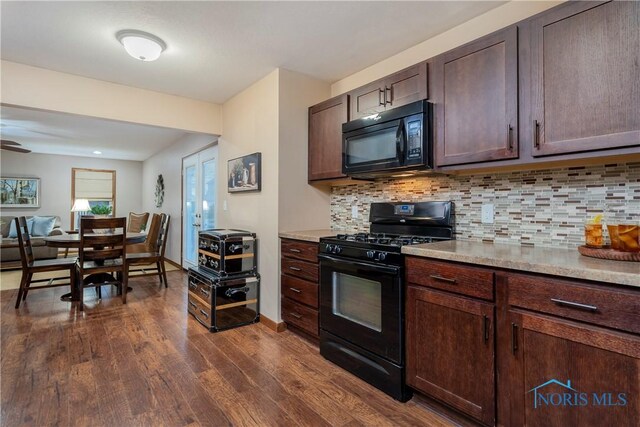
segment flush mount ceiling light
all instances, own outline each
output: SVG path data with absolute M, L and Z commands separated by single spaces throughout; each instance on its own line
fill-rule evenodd
M 98 150 L 94 151 L 93 150 L 93 154 L 99 155 L 103 153 L 100 151 L 96 151 Z
M 136 30 L 120 30 L 116 35 L 117 40 L 122 44 L 129 55 L 139 60 L 147 62 L 156 60 L 166 48 L 165 42 L 156 36 L 152 34 Z

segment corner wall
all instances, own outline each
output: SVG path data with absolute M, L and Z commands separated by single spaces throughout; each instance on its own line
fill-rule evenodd
M 194 153 L 215 142 L 218 138 L 211 135 L 191 134 L 180 139 L 165 149 L 144 161 L 142 168 L 142 212 L 159 213 L 165 213 L 170 215 L 169 235 L 167 240 L 166 257 L 176 263 L 181 264 L 182 190 L 182 158 Z M 155 207 L 155 186 L 159 174 L 162 174 L 165 187 L 164 199 L 162 207 Z
M 308 107 L 327 99 L 330 94 L 329 84 L 302 74 L 280 68 L 279 104 L 279 231 L 285 231 L 329 228 L 329 200 L 330 192 L 328 188 L 317 188 L 308 184 Z
M 222 110 L 224 133 L 219 140 L 218 197 L 217 219 L 220 227 L 244 229 L 256 232 L 259 239 L 258 258 L 258 266 L 261 277 L 260 309 L 265 316 L 274 321 L 279 321 L 279 294 L 278 281 L 279 269 L 278 246 L 278 142 L 279 134 L 278 130 L 279 116 L 278 108 L 279 84 L 279 70 L 275 70 L 223 104 Z M 262 152 L 261 192 L 227 193 L 227 160 L 254 153 Z M 223 209 L 226 200 L 227 210 Z
M 261 278 L 261 314 L 274 321 L 280 322 L 280 242 L 278 236 L 280 230 L 327 228 L 329 224 L 329 190 L 315 188 L 307 184 L 308 116 L 308 107 L 329 97 L 329 84 L 301 74 L 279 68 L 223 104 L 224 133 L 219 140 L 218 208 L 217 215 L 219 227 L 246 229 L 257 233 L 259 240 L 259 251 L 258 265 Z M 227 160 L 256 152 L 262 152 L 262 190 L 257 192 L 229 194 L 227 190 Z M 226 199 L 227 210 L 223 210 Z

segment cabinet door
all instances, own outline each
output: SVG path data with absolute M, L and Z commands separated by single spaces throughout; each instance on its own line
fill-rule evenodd
M 517 27 L 513 26 L 472 43 L 444 54 L 435 59 L 434 84 L 436 111 L 436 164 L 440 166 L 518 158 L 518 91 L 517 40 Z
M 408 68 L 385 78 L 385 102 L 388 108 L 394 108 L 427 98 L 427 63 L 425 62 Z
M 323 102 L 309 108 L 308 163 L 308 181 L 345 177 L 342 173 L 342 124 L 348 120 L 348 96 L 346 94 Z
M 493 425 L 495 421 L 494 382 L 494 305 L 409 285 L 407 295 L 407 384 L 475 418 L 488 425 Z
M 513 361 L 514 368 L 508 372 L 512 383 L 510 400 L 510 420 L 502 420 L 503 425 L 560 426 L 586 426 L 591 425 L 640 426 L 640 337 L 634 335 L 611 331 L 566 320 L 520 311 L 511 311 L 509 315 L 511 322 L 511 348 L 508 355 Z
M 632 146 L 640 146 L 640 1 L 618 1 L 607 3 L 577 2 L 550 12 L 532 21 L 531 26 L 531 53 L 533 156 L 539 156 Z
M 373 114 L 384 111 L 386 107 L 385 94 L 386 96 L 384 79 L 381 79 L 354 90 L 349 93 L 351 105 L 351 110 L 350 120 L 354 120 L 360 118 Z
M 351 101 L 351 120 L 360 118 L 427 98 L 428 94 L 427 89 L 427 63 L 423 62 L 407 68 L 354 90 L 349 93 Z

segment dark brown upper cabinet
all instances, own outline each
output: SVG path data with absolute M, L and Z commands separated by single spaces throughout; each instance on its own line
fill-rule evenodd
M 309 108 L 308 160 L 308 181 L 343 178 L 342 169 L 342 123 L 349 121 L 349 96 L 345 94 L 325 101 Z
M 518 30 L 515 25 L 434 58 L 432 97 L 435 109 L 434 115 L 436 166 L 442 166 L 482 162 L 518 158 L 518 50 L 517 46 Z
M 427 98 L 427 63 L 423 62 L 407 68 L 398 72 L 349 92 L 351 103 L 351 120 L 356 119 L 397 107 L 416 101 Z
M 532 156 L 540 156 L 640 146 L 640 1 L 618 1 L 605 3 L 576 2 L 556 8 L 531 20 L 531 98 Z

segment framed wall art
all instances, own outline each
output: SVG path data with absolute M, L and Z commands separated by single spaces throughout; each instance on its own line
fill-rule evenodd
M 231 193 L 255 191 L 261 191 L 261 153 L 255 153 L 230 160 L 228 160 L 228 192 Z
M 40 178 L 16 177 L 0 177 L 0 208 L 36 208 L 40 207 Z

